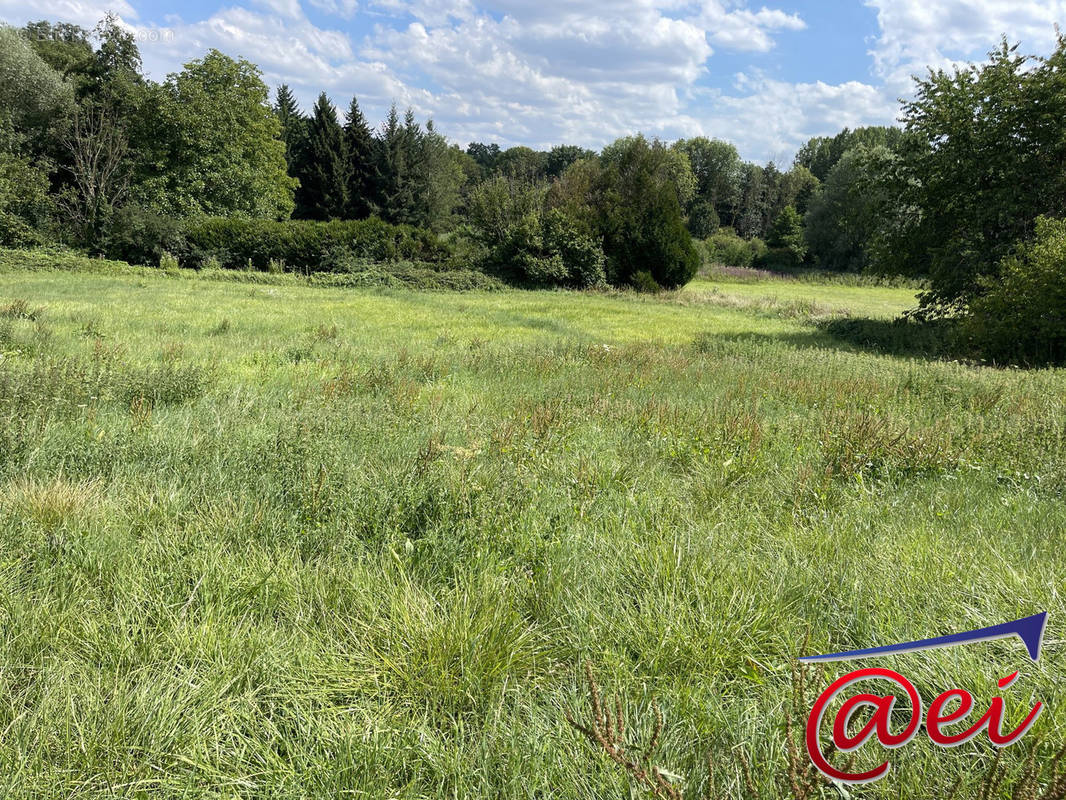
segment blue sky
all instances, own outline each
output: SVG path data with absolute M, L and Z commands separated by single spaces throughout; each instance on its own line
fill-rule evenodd
M 137 34 L 146 70 L 157 80 L 213 47 L 258 63 L 268 84 L 290 83 L 306 108 L 323 89 L 342 108 L 355 94 L 372 122 L 380 121 L 391 102 L 414 108 L 420 119 L 433 118 L 439 130 L 461 145 L 473 140 L 546 147 L 563 142 L 595 147 L 635 131 L 668 139 L 702 134 L 732 140 L 746 159 L 787 162 L 807 137 L 834 133 L 844 126 L 891 123 L 897 115 L 898 98 L 911 92 L 910 76 L 927 68 L 980 59 L 1005 34 L 1028 52 L 1048 53 L 1054 42 L 1054 24 L 1066 18 L 1066 0 L 767 0 L 763 3 L 726 0 L 188 0 L 180 5 L 151 0 L 17 0 L 0 0 L 0 19 L 15 24 L 42 18 L 91 25 L 111 9 Z

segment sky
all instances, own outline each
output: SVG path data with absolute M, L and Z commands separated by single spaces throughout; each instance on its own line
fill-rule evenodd
M 561 142 L 594 148 L 635 131 L 669 140 L 700 135 L 731 140 L 747 160 L 785 164 L 808 138 L 862 125 L 891 123 L 898 117 L 899 99 L 913 94 L 913 74 L 982 58 L 1005 35 L 1028 53 L 1048 55 L 1055 44 L 1055 23 L 1066 18 L 1066 0 L 770 0 L 764 5 L 737 0 L 186 0 L 181 5 L 151 0 L 0 0 L 0 20 L 17 25 L 36 19 L 72 22 L 90 28 L 110 10 L 137 35 L 146 73 L 156 81 L 212 48 L 258 63 L 269 86 L 288 82 L 307 111 L 321 90 L 343 109 L 354 94 L 373 125 L 382 119 L 391 103 L 412 108 L 421 120 L 432 118 L 440 132 L 463 146 L 472 140 L 545 149 Z

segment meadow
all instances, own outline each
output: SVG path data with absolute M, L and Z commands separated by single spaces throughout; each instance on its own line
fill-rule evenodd
M 651 736 L 658 706 L 664 722 L 654 762 L 687 797 L 793 797 L 788 738 L 795 657 L 940 635 L 1050 611 L 1043 659 L 1032 665 L 1017 640 L 907 655 L 891 661 L 930 699 L 946 688 L 967 687 L 986 708 L 998 679 L 1020 668 L 1022 680 L 1007 692 L 1009 717 L 1017 721 L 1038 698 L 1048 705 L 1032 735 L 997 762 L 1010 773 L 993 796 L 1008 796 L 1030 756 L 1039 770 L 1066 738 L 1063 634 L 1066 563 L 1066 372 L 995 369 L 867 352 L 833 338 L 821 323 L 846 314 L 887 320 L 914 305 L 915 290 L 810 281 L 699 279 L 680 292 L 427 291 L 315 287 L 285 277 L 240 280 L 93 264 L 63 271 L 7 253 L 0 266 L 0 789 L 2 797 L 419 798 L 571 798 L 651 796 L 566 722 L 589 715 L 586 662 L 606 696 L 617 694 L 634 742 Z M 921 739 L 894 754 L 891 776 L 870 787 L 814 789 L 810 797 L 975 797 L 996 756 L 986 737 L 946 752 Z M 826 676 L 808 676 L 818 690 L 849 667 L 835 664 Z M 880 763 L 884 752 L 867 746 L 858 763 Z

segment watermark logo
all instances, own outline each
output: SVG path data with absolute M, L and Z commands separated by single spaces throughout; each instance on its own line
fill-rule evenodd
M 853 687 L 861 683 L 875 681 L 892 683 L 897 691 L 909 699 L 909 709 L 899 709 L 908 719 L 902 730 L 894 731 L 892 725 L 898 699 L 895 694 L 858 693 L 846 698 L 833 718 L 831 740 L 836 749 L 845 753 L 853 752 L 875 737 L 884 748 L 895 749 L 910 743 L 921 730 L 924 705 L 919 692 L 904 675 L 887 668 L 862 668 L 844 675 L 831 684 L 817 699 L 808 719 L 805 738 L 808 754 L 817 769 L 831 779 L 849 784 L 872 783 L 885 777 L 892 767 L 888 760 L 868 771 L 849 773 L 835 767 L 824 757 L 820 741 L 820 732 L 829 707 Z M 1022 722 L 1009 732 L 1004 732 L 1004 699 L 1000 696 L 993 698 L 988 709 L 969 727 L 961 728 L 974 710 L 974 697 L 964 689 L 949 689 L 931 703 L 925 716 L 925 730 L 932 742 L 942 747 L 954 747 L 970 741 L 985 731 L 993 745 L 1002 748 L 1016 743 L 1032 728 L 1044 707 L 1042 702 L 1037 703 Z M 801 663 L 834 662 L 963 645 L 1018 636 L 1025 645 L 1031 661 L 1038 662 L 1047 619 L 1046 612 L 1012 622 L 964 633 L 875 648 L 800 658 Z M 864 707 L 874 710 L 869 719 L 857 732 L 851 733 L 853 717 Z M 999 690 L 1007 690 L 1018 681 L 1018 671 L 998 681 Z

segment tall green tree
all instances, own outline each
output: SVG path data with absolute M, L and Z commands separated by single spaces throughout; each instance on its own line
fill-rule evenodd
M 213 49 L 203 58 L 189 62 L 180 73 L 172 74 L 162 86 L 148 88 L 147 112 L 140 135 L 151 144 L 134 185 L 133 195 L 141 206 L 167 216 L 211 215 L 285 219 L 292 212 L 295 180 L 288 177 L 279 123 L 268 102 L 269 92 L 256 66 L 244 60 L 235 60 Z
M 78 75 L 87 73 L 94 59 L 94 52 L 89 39 L 89 32 L 80 26 L 68 23 L 53 23 L 44 20 L 28 23 L 22 30 L 26 39 L 30 41 L 37 53 L 54 69 L 68 79 Z
M 608 279 L 614 284 L 640 284 L 649 275 L 660 287 L 673 288 L 686 284 L 695 274 L 699 265 L 699 258 L 684 222 L 682 200 L 693 195 L 695 182 L 686 156 L 670 149 L 657 140 L 650 142 L 642 136 L 622 138 L 606 147 L 601 155 L 602 169 L 598 179 L 600 186 L 594 193 L 599 209 L 603 248 L 608 260 Z
M 581 160 L 595 159 L 597 154 L 593 151 L 575 145 L 557 145 L 548 152 L 545 160 L 544 171 L 549 178 L 558 178 L 574 163 Z
M 792 266 L 800 265 L 807 255 L 807 246 L 804 235 L 802 218 L 797 211 L 794 206 L 788 205 L 780 213 L 770 227 L 766 239 L 768 246 L 781 252 Z
M 728 142 L 699 137 L 679 141 L 673 146 L 688 157 L 696 182 L 696 192 L 693 203 L 689 208 L 690 223 L 694 225 L 694 232 L 701 237 L 708 235 L 721 224 L 731 226 L 735 224 L 736 212 L 742 189 L 743 165 L 736 147 Z
M 22 136 L 21 142 L 33 156 L 49 153 L 68 125 L 75 106 L 74 92 L 71 84 L 41 57 L 27 39 L 12 27 L 0 25 L 0 115 L 8 119 L 14 130 Z
M 347 213 L 349 202 L 349 163 L 344 131 L 338 120 L 336 109 L 323 91 L 316 101 L 308 127 L 307 142 L 304 155 L 297 174 L 300 181 L 299 196 L 302 213 L 310 218 L 323 220 L 343 218 Z
M 983 63 L 948 72 L 940 69 L 917 81 L 915 98 L 904 105 L 903 118 L 909 135 L 894 189 L 911 224 L 900 227 L 878 254 L 881 268 L 926 273 L 931 284 L 921 303 L 928 314 L 953 313 L 987 290 L 988 278 L 996 276 L 1005 257 L 1033 233 L 1038 216 L 1066 217 L 1066 51 L 1066 40 L 1060 37 L 1055 51 L 1047 60 L 1023 56 L 1005 42 Z
M 438 231 L 444 231 L 452 227 L 455 208 L 459 205 L 466 176 L 463 166 L 464 154 L 456 147 L 450 146 L 445 138 L 436 129 L 431 119 L 417 138 L 417 148 L 414 155 L 413 183 L 414 187 L 414 209 L 408 220 L 412 224 Z
M 377 208 L 376 198 L 379 182 L 377 167 L 376 140 L 359 106 L 357 98 L 353 97 L 346 112 L 344 130 L 348 163 L 348 180 L 349 216 L 358 219 L 366 218 L 375 212 Z
M 303 149 L 306 145 L 308 120 L 301 112 L 295 96 L 287 84 L 283 84 L 277 87 L 273 109 L 280 126 L 280 138 L 285 147 L 285 159 L 291 175 L 294 170 L 294 166 L 301 156 Z
M 811 139 L 800 149 L 795 158 L 795 164 L 806 168 L 820 181 L 825 181 L 832 169 L 847 152 L 860 146 L 871 147 L 883 146 L 895 151 L 902 145 L 905 135 L 903 129 L 893 126 L 869 126 L 852 130 L 848 128 L 831 137 L 816 137 Z
M 825 181 L 815 192 L 805 215 L 805 236 L 813 258 L 818 266 L 834 270 L 863 271 L 870 267 L 872 246 L 893 215 L 895 200 L 891 193 L 885 191 L 883 177 L 899 157 L 885 146 L 859 146 L 848 151 L 830 171 Z
M 401 122 L 397 108 L 393 104 L 377 136 L 378 144 L 376 148 L 379 180 L 379 196 L 382 216 L 388 221 L 394 223 L 405 223 L 411 219 L 414 204 L 413 157 L 416 143 L 411 140 L 418 132 L 412 121 L 412 115 L 408 113 L 408 125 Z

